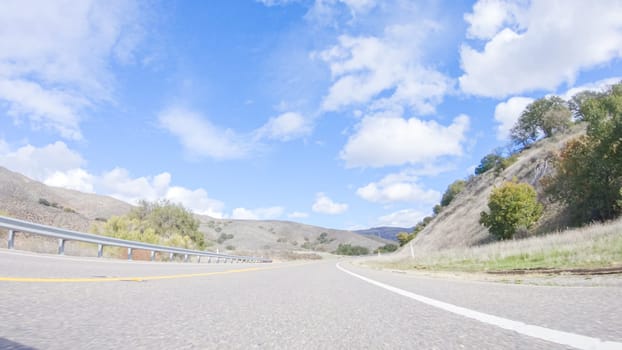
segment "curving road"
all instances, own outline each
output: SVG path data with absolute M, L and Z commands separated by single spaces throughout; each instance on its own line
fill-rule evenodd
M 325 261 L 308 263 L 240 264 L 200 264 L 133 262 L 37 255 L 0 249 L 0 349 L 158 349 L 162 348 L 191 349 L 534 349 L 599 348 L 622 349 L 622 287 L 543 287 L 432 278 L 365 269 L 345 261 Z

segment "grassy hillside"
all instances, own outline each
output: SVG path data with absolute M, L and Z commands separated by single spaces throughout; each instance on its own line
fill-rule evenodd
M 562 148 L 567 141 L 585 132 L 584 127 L 579 125 L 568 133 L 544 139 L 518 154 L 517 161 L 498 174 L 492 170 L 468 180 L 465 189 L 426 226 L 416 237 L 412 242 L 418 252 L 431 252 L 445 249 L 475 246 L 480 244 L 495 241 L 487 229 L 479 223 L 480 213 L 486 209 L 488 198 L 493 188 L 513 179 L 531 184 L 541 196 L 545 190 L 539 180 L 553 171 L 552 158 L 552 153 Z M 544 214 L 532 232 L 537 234 L 567 227 L 567 219 L 564 212 L 564 207 L 554 203 L 544 202 Z M 410 252 L 402 249 L 403 255 Z

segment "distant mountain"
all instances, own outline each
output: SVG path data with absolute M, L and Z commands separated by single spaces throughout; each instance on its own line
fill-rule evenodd
M 393 227 L 375 227 L 375 228 L 353 231 L 359 234 L 367 236 L 378 237 L 394 241 L 397 241 L 396 236 L 399 232 L 406 232 L 410 233 L 413 231 L 413 227 L 409 228 Z

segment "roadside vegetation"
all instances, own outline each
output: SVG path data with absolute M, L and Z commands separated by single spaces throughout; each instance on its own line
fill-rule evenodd
M 368 248 L 360 246 L 348 244 L 339 244 L 337 250 L 333 253 L 339 255 L 357 256 L 368 255 L 370 252 Z
M 126 215 L 120 216 L 113 216 L 104 223 L 93 225 L 91 232 L 123 239 L 183 248 L 203 250 L 206 246 L 204 235 L 199 230 L 199 222 L 190 211 L 180 205 L 165 200 L 154 202 L 142 201 Z
M 511 130 L 511 144 L 503 151 L 499 149 L 483 157 L 470 178 L 457 180 L 449 185 L 440 202 L 433 209 L 434 216 L 424 218 L 412 232 L 400 232 L 396 237 L 401 246 L 416 238 L 421 231 L 432 223 L 473 181 L 482 176 L 498 178 L 529 149 L 542 140 L 554 138 L 582 126 L 586 132 L 566 142 L 559 150 L 547 154 L 544 169 L 536 169 L 529 182 L 498 180 L 489 197 L 486 210 L 481 212 L 479 223 L 488 230 L 491 240 L 503 241 L 527 238 L 528 245 L 517 244 L 521 249 L 509 249 L 516 254 L 492 253 L 497 247 L 512 248 L 503 242 L 491 243 L 489 239 L 477 246 L 458 251 L 430 252 L 431 259 L 412 259 L 406 264 L 413 267 L 465 270 L 473 271 L 491 269 L 546 267 L 605 266 L 622 263 L 622 234 L 610 231 L 600 224 L 619 218 L 622 213 L 622 81 L 601 92 L 581 92 L 567 101 L 555 95 L 538 99 L 526 107 Z M 547 243 L 541 248 L 537 242 L 549 242 L 547 237 L 533 237 L 539 235 L 564 236 L 555 230 L 543 231 L 542 227 L 587 227 L 569 233 L 573 243 L 552 239 L 558 246 Z M 605 230 L 606 234 L 593 234 L 594 230 Z M 548 219 L 547 225 L 540 225 L 543 217 Z M 554 210 L 556 215 L 547 214 L 547 209 Z M 467 252 L 481 252 L 479 256 Z M 554 220 L 560 220 L 556 226 Z
M 506 240 L 478 246 L 455 249 L 450 249 L 422 254 L 415 253 L 414 259 L 409 257 L 387 262 L 368 262 L 369 264 L 398 269 L 418 269 L 436 271 L 452 271 L 475 272 L 498 271 L 521 269 L 554 268 L 590 268 L 613 267 L 622 265 L 622 219 L 607 223 L 595 223 L 581 228 L 518 240 Z

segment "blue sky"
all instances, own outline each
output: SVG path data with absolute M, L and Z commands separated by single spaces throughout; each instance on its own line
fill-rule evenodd
M 566 98 L 583 89 L 600 89 L 622 78 L 622 1 L 501 0 L 457 1 L 296 0 L 230 1 L 15 1 L 0 3 L 0 165 L 51 185 L 108 195 L 133 203 L 140 199 L 171 199 L 198 213 L 227 218 L 292 220 L 321 226 L 350 229 L 378 226 L 412 226 L 429 213 L 451 181 L 468 176 L 484 155 L 508 144 L 507 132 L 525 106 L 535 98 L 554 93 Z

